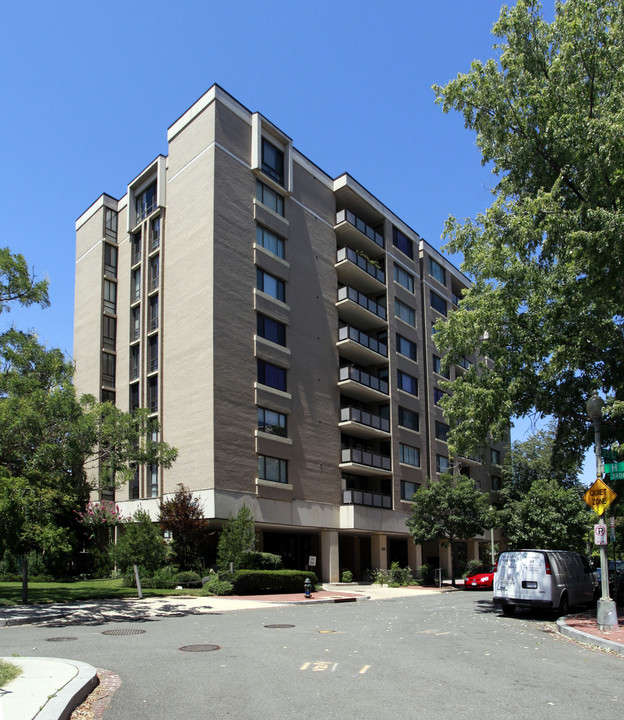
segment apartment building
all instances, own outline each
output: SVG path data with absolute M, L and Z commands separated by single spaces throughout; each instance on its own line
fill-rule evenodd
M 128 515 L 141 506 L 157 518 L 159 500 L 183 484 L 197 496 L 215 529 L 246 504 L 254 516 L 262 550 L 282 554 L 287 565 L 303 569 L 312 565 L 325 581 L 337 579 L 344 568 L 359 576 L 368 568 L 385 567 L 395 560 L 415 568 L 427 561 L 449 569 L 448 551 L 436 544 L 415 547 L 405 527 L 412 495 L 421 483 L 451 468 L 446 442 L 447 427 L 438 401 L 443 397 L 441 359 L 432 339 L 433 324 L 451 311 L 468 282 L 458 269 L 348 174 L 333 179 L 293 147 L 292 139 L 260 113 L 251 112 L 216 84 L 168 128 L 168 156 L 159 156 L 129 183 L 121 199 L 104 194 L 77 219 L 74 353 L 77 390 L 114 402 L 124 411 L 146 406 L 160 422 L 163 439 L 180 449 L 178 460 L 168 471 L 156 466 L 140 468 L 129 485 L 115 491 L 115 499 Z M 485 463 L 461 457 L 451 469 L 468 474 L 486 494 L 497 491 L 504 448 L 494 444 Z M 466 548 L 469 557 L 477 557 L 479 537 Z M 466 358 L 464 364 L 450 369 L 451 378 L 476 358 Z

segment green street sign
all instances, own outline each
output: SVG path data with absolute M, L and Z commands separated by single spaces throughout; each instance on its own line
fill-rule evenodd
M 613 473 L 624 473 L 624 462 L 616 462 L 612 463 L 605 463 L 604 469 L 605 473 L 611 473 L 613 477 Z
M 615 472 L 608 473 L 608 475 L 610 480 L 620 480 L 624 479 L 624 471 L 617 471 Z

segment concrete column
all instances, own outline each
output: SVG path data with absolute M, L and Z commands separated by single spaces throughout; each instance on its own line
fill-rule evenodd
M 373 569 L 388 569 L 387 537 L 385 534 L 374 534 L 371 538 L 371 561 Z
M 467 560 L 479 560 L 479 540 L 470 540 L 467 544 Z
M 355 536 L 353 540 L 353 554 L 354 558 L 353 561 L 354 566 L 353 569 L 354 577 L 360 577 L 362 573 L 361 562 L 360 540 L 360 536 Z
M 445 572 L 446 570 L 447 577 L 451 578 L 452 567 L 450 546 L 445 547 L 440 545 L 439 549 L 440 559 L 440 566 Z
M 340 581 L 339 558 L 339 552 L 338 531 L 332 530 L 322 530 L 321 533 L 322 574 L 321 581 L 334 583 Z
M 423 565 L 422 558 L 422 545 L 416 545 L 411 537 L 407 540 L 408 548 L 408 563 L 415 578 L 419 567 Z

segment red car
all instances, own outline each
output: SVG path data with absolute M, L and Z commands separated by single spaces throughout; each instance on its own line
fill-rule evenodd
M 478 567 L 469 575 L 464 579 L 464 589 L 482 589 L 493 590 L 494 573 L 496 572 L 496 565 L 483 565 Z

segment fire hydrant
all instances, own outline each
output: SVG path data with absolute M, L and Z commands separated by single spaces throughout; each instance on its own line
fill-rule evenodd
M 311 582 L 309 578 L 305 578 L 304 584 L 305 598 L 311 598 L 312 583 Z

